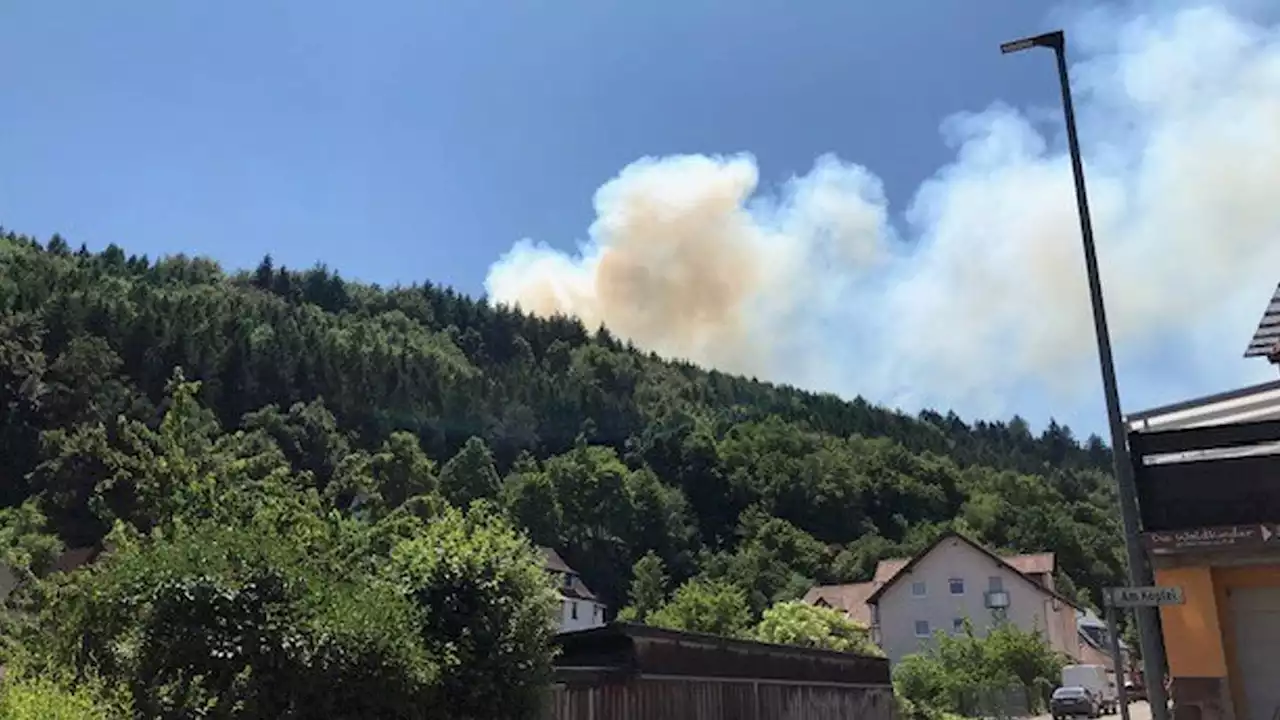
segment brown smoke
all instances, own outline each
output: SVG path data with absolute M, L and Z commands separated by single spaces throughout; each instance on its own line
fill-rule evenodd
M 775 195 L 757 196 L 758 171 L 752 157 L 683 156 L 640 160 L 599 189 L 589 243 L 574 255 L 522 241 L 491 268 L 486 284 L 490 297 L 539 313 L 570 312 L 657 351 L 729 370 L 908 405 L 981 403 L 985 411 L 1003 410 L 1002 400 L 1028 384 L 1070 398 L 1097 376 L 1096 360 L 1069 166 L 1051 126 L 1040 126 L 1015 109 L 997 105 L 983 112 L 956 116 L 943 126 L 958 155 L 917 191 L 895 234 L 879 181 L 864 168 L 827 157 Z M 1240 383 L 1256 368 L 1238 358 L 1280 270 L 1280 41 L 1276 31 L 1234 16 L 1225 9 L 1201 7 L 1130 20 L 1089 35 L 1096 53 L 1073 67 L 1107 301 L 1124 377 L 1138 393 L 1178 394 L 1158 368 L 1175 360 L 1196 387 Z

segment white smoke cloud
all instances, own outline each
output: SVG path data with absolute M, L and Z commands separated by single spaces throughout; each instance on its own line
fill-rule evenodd
M 828 156 L 772 194 L 758 194 L 759 171 L 751 155 L 645 158 L 629 166 L 597 191 L 589 242 L 572 255 L 523 240 L 491 267 L 485 285 L 491 298 L 540 314 L 575 313 L 591 327 L 602 323 L 645 348 L 729 370 L 914 408 L 930 405 L 987 413 L 1017 411 L 1027 393 L 1046 395 L 1059 409 L 1096 406 L 1097 361 L 1069 163 L 1056 128 L 1021 110 L 997 104 L 984 111 L 953 116 L 941 128 L 956 157 L 920 187 L 902 215 L 892 216 L 878 178 L 866 168 Z M 1071 37 L 1088 52 L 1072 69 L 1086 149 L 1087 178 L 1111 326 L 1126 391 L 1158 401 L 1257 379 L 1267 368 L 1238 359 L 1271 290 L 1280 278 L 1280 32 L 1222 6 L 1181 8 L 1127 19 L 1094 15 L 1076 21 Z

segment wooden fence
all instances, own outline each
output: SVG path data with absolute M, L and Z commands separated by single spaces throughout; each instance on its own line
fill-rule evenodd
M 562 634 L 555 681 L 547 703 L 547 720 L 894 720 L 897 713 L 886 659 L 762 643 L 616 623 L 602 628 Z
M 895 714 L 892 690 L 886 687 L 819 685 L 710 678 L 638 678 L 629 681 L 599 685 L 558 684 L 552 688 L 548 720 L 893 720 Z

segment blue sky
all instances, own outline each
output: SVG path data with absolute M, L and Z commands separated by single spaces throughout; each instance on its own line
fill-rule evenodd
M 638 157 L 751 152 L 765 190 L 806 172 L 827 152 L 874 169 L 896 214 L 909 204 L 919 184 L 957 156 L 939 133 L 940 122 L 957 111 L 980 111 L 999 100 L 1016 107 L 1057 107 L 1050 55 L 1002 58 L 999 42 L 1056 27 L 1042 5 L 1018 0 L 902 0 L 890 3 L 699 0 L 645 3 L 585 1 L 487 3 L 280 1 L 74 3 L 48 0 L 0 4 L 6 59 L 0 66 L 0 224 L 45 238 L 55 231 L 96 248 L 115 241 L 136 254 L 200 253 L 233 267 L 252 267 L 266 252 L 292 267 L 324 262 L 351 278 L 388 284 L 428 279 L 479 294 L 491 265 L 520 238 L 535 238 L 567 253 L 588 238 L 594 191 Z M 1042 418 L 1050 409 L 1039 399 L 1003 408 Z M 861 390 L 852 380 L 836 386 L 847 394 Z
M 1052 98 L 1043 63 L 1002 61 L 995 47 L 1005 38 L 1044 29 L 1043 13 L 1024 1 L 908 0 L 892 3 L 813 2 L 797 13 L 795 3 L 712 1 L 638 3 L 579 0 L 504 3 L 500 13 L 489 3 L 283 1 L 78 3 L 53 1 L 5 3 L 0 11 L 9 61 L 0 66 L 0 217 L 5 226 L 43 236 L 54 231 L 94 245 L 117 241 L 138 253 L 205 252 L 232 266 L 254 265 L 268 250 L 287 264 L 327 262 L 353 277 L 382 282 L 434 279 L 478 294 L 488 265 L 514 241 L 526 235 L 569 246 L 585 234 L 593 190 L 638 156 L 675 153 L 753 151 L 768 182 L 805 170 L 819 153 L 834 152 L 878 168 L 893 194 L 903 198 L 945 158 L 937 123 L 957 109 L 982 107 L 997 97 L 1020 101 Z

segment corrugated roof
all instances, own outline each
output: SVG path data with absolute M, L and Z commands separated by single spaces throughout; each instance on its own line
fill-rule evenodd
M 1244 353 L 1244 357 L 1264 357 L 1272 359 L 1280 355 L 1280 284 L 1276 290 L 1266 308 L 1256 331 Z
M 1280 380 L 1260 384 L 1150 409 L 1128 415 L 1126 421 L 1130 430 L 1144 433 L 1280 419 Z
M 759 681 L 779 680 L 794 685 L 824 685 L 891 688 L 889 659 L 831 650 L 773 644 L 622 623 L 611 623 L 604 626 L 557 634 L 555 641 L 560 650 L 554 662 L 557 676 L 562 679 L 577 677 L 589 683 L 652 676 L 754 680 Z M 653 712 L 650 717 L 666 717 Z M 608 712 L 596 715 L 604 718 Z

